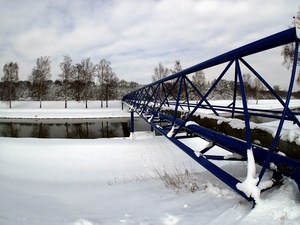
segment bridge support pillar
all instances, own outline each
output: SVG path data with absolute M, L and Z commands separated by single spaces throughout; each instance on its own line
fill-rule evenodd
M 130 121 L 130 135 L 133 139 L 134 133 L 134 110 L 132 109 L 130 109 L 131 118 Z

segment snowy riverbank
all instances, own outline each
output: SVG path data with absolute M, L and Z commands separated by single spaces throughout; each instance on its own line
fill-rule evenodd
M 119 118 L 130 117 L 130 113 L 128 113 L 128 108 L 124 103 L 124 110 L 122 110 L 122 103 L 119 101 L 109 101 L 109 107 L 100 108 L 100 101 L 92 101 L 88 102 L 88 108 L 85 108 L 85 102 L 80 102 L 72 101 L 68 102 L 68 108 L 64 108 L 64 101 L 47 101 L 43 102 L 43 107 L 39 108 L 39 101 L 18 101 L 12 103 L 12 108 L 8 108 L 7 103 L 3 102 L 0 103 L 0 118 L 4 118 L 25 119 L 29 118 L 40 119 L 55 118 L 53 119 L 78 118 L 86 119 L 111 118 Z
M 128 113 L 128 106 L 124 103 L 124 110 L 122 110 L 122 105 L 121 101 L 109 101 L 109 107 L 100 108 L 100 101 L 88 101 L 88 108 L 85 108 L 85 102 L 69 101 L 68 104 L 68 108 L 64 108 L 64 101 L 43 101 L 43 107 L 39 108 L 39 101 L 20 101 L 12 102 L 12 108 L 9 108 L 7 102 L 0 102 L 0 118 L 7 118 L 22 119 L 31 118 L 35 119 L 60 118 L 82 118 L 86 119 L 89 118 L 93 119 L 104 118 L 111 118 L 130 117 L 130 113 Z M 248 100 L 248 108 L 267 109 L 269 110 L 274 109 L 279 109 L 283 106 L 276 100 L 259 100 L 258 102 L 255 100 Z M 232 102 L 229 100 L 218 100 L 216 101 L 211 101 L 210 100 L 211 104 L 216 104 L 226 106 Z M 290 108 L 300 108 L 300 100 L 291 100 L 290 104 Z M 237 107 L 242 106 L 242 101 L 237 101 Z
M 298 189 L 293 181 L 286 179 L 281 187 L 277 187 L 263 193 L 261 197 L 262 201 L 252 210 L 252 202 L 248 202 L 234 192 L 192 160 L 164 137 L 155 137 L 148 133 L 136 133 L 136 139 L 117 138 L 84 140 L 72 139 L 0 138 L 0 225 L 20 225 L 24 224 L 37 225 L 86 225 L 145 224 L 170 225 L 221 224 L 225 225 L 240 224 L 299 224 L 300 218 L 300 195 Z M 32 109 L 26 102 L 21 102 L 24 106 L 15 104 L 13 109 L 8 109 L 1 105 L 0 110 L 0 117 L 8 117 L 8 110 L 20 116 L 27 111 L 27 116 L 42 116 L 39 112 L 44 111 L 45 119 L 59 109 L 67 115 L 71 115 L 68 111 L 73 111 L 72 115 L 97 116 L 130 114 L 121 110 L 121 104 L 116 102 L 114 107 L 102 109 L 94 107 L 85 110 L 83 106 L 74 106 L 65 111 L 60 103 L 50 105 L 44 104 L 45 108 L 41 110 L 37 108 Z M 157 174 L 165 172 L 171 175 L 181 173 L 181 185 L 179 189 L 174 190 L 167 188 Z M 227 162 L 221 165 L 242 180 L 246 177 L 246 163 Z M 190 143 L 200 147 L 207 143 L 189 138 Z M 223 152 L 223 149 L 215 148 L 215 152 Z M 195 192 L 190 191 L 193 185 Z

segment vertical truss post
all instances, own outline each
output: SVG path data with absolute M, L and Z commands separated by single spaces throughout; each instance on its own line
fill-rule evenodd
M 134 110 L 132 109 L 130 109 L 131 118 L 130 123 L 130 133 L 133 134 L 135 129 L 134 128 Z
M 271 148 L 272 151 L 274 151 L 277 145 L 279 138 L 283 125 L 288 108 L 288 107 L 292 93 L 295 77 L 297 63 L 298 57 L 298 41 L 296 41 L 295 44 L 294 59 L 292 72 L 290 82 L 288 91 L 285 103 L 284 108 L 282 115 L 277 131 L 273 142 Z
M 264 172 L 265 172 L 272 156 L 275 150 L 282 130 L 283 124 L 285 120 L 285 117 L 287 113 L 289 108 L 288 107 L 292 93 L 295 77 L 297 64 L 298 56 L 298 48 L 299 42 L 297 41 L 295 41 L 295 47 L 294 56 L 293 67 L 291 75 L 288 93 L 286 99 L 286 101 L 284 105 L 284 109 L 282 113 L 282 116 L 279 123 L 277 131 L 271 146 L 270 149 L 269 153 L 263 167 L 259 176 L 260 180 L 261 180 L 262 177 Z
M 161 102 L 158 108 L 154 110 L 156 111 L 153 113 L 153 118 L 157 116 L 160 110 L 165 103 L 167 100 L 168 102 L 168 98 L 169 96 L 172 92 L 177 83 L 180 78 L 181 77 L 178 77 L 172 86 L 172 87 L 168 92 L 165 97 Z
M 175 136 L 182 128 L 185 124 L 193 115 L 203 102 L 204 101 L 206 101 L 207 96 L 210 94 L 213 89 L 221 79 L 226 73 L 234 61 L 235 60 L 231 60 L 221 74 L 218 78 L 213 85 L 201 99 L 197 105 L 194 108 L 187 116 L 184 121 L 174 133 L 173 136 Z M 219 114 L 215 111 L 213 107 L 211 108 L 215 115 L 219 116 Z
M 236 103 L 237 89 L 237 67 L 235 67 L 235 71 L 234 82 L 234 87 L 233 98 L 232 107 L 232 111 L 231 118 L 234 118 L 234 115 Z
M 172 124 L 172 126 L 175 126 L 175 122 L 178 109 L 178 107 L 180 103 L 180 99 L 182 86 L 183 80 L 185 78 L 181 77 L 179 85 L 179 89 L 177 95 L 176 103 L 174 113 Z
M 247 150 L 251 149 L 251 137 L 250 124 L 248 110 L 246 94 L 243 82 L 242 75 L 240 67 L 238 60 L 237 58 L 236 61 L 236 68 L 237 68 L 236 72 L 239 79 L 239 81 L 241 92 L 243 105 L 244 115 L 244 120 L 246 131 Z

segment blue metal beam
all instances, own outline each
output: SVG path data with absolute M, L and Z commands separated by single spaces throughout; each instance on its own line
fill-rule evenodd
M 237 189 L 236 184 L 240 181 L 211 162 L 209 160 L 220 160 L 223 156 L 211 156 L 205 153 L 210 151 L 211 147 L 203 149 L 201 156 L 196 156 L 192 147 L 186 145 L 181 140 L 189 137 L 188 133 L 195 137 L 202 138 L 233 153 L 237 153 L 246 159 L 248 149 L 252 149 L 256 163 L 263 167 L 258 177 L 261 179 L 267 169 L 272 165 L 276 165 L 277 168 L 272 167 L 276 172 L 294 179 L 300 188 L 300 161 L 289 156 L 283 156 L 276 153 L 279 138 L 282 130 L 283 124 L 285 120 L 291 120 L 300 127 L 300 123 L 296 115 L 289 107 L 289 103 L 295 78 L 298 55 L 298 41 L 294 27 L 243 46 L 203 62 L 160 80 L 154 82 L 124 96 L 122 101 L 130 105 L 153 128 L 170 140 L 182 150 L 233 189 L 247 199 L 250 199 L 243 193 Z M 287 44 L 292 42 L 296 43 L 293 68 L 287 97 L 285 101 L 279 96 L 257 71 L 244 60 L 243 57 Z M 186 123 L 193 117 L 199 108 L 209 110 L 218 117 L 220 112 L 227 112 L 231 113 L 233 119 L 236 113 L 244 115 L 245 122 L 244 122 L 246 134 L 245 141 L 201 126 L 188 124 Z M 267 87 L 284 108 L 282 111 L 275 111 L 256 109 L 249 109 L 247 103 L 247 98 L 243 82 L 240 61 Z M 274 139 L 271 146 L 265 147 L 252 143 L 249 115 L 257 115 L 269 118 L 279 118 L 280 122 Z M 229 106 L 219 106 L 211 104 L 208 99 L 209 94 L 215 89 L 225 74 L 233 64 L 235 65 L 233 101 Z M 205 94 L 201 93 L 196 86 L 186 75 L 227 62 L 228 63 L 223 71 Z M 243 107 L 236 107 L 237 92 L 238 86 L 241 92 Z M 199 99 L 197 103 L 190 103 L 190 91 L 194 91 Z M 183 118 L 178 117 L 183 107 L 187 107 L 189 112 L 184 112 Z M 166 109 L 170 110 L 170 115 L 164 112 Z M 187 132 L 186 136 L 182 136 L 181 132 Z M 173 125 L 174 132 L 170 133 Z M 165 123 L 161 127 L 160 123 Z

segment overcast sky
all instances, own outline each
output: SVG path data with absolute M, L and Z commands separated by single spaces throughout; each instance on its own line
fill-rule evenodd
M 154 0 L 70 0 L 19 0 L 0 0 L 0 65 L 2 69 L 4 64 L 11 61 L 18 62 L 20 69 L 20 80 L 26 80 L 36 63 L 36 59 L 41 56 L 50 56 L 53 81 L 61 71 L 59 65 L 64 55 L 68 55 L 73 59 L 73 63 L 79 63 L 82 59 L 90 57 L 95 64 L 104 58 L 109 60 L 114 71 L 119 78 L 145 84 L 151 82 L 151 74 L 160 61 L 166 67 L 173 68 L 175 60 L 180 60 L 182 67 L 186 68 L 243 45 L 286 29 L 291 26 L 300 4 L 299 0 Z M 289 71 L 281 65 L 282 61 L 280 54 L 281 49 L 276 49 L 251 59 L 254 64 L 272 85 L 279 85 L 283 88 L 287 88 Z M 206 78 L 209 80 L 219 75 L 205 70 Z M 0 74 L 2 78 L 3 73 L 1 68 Z

